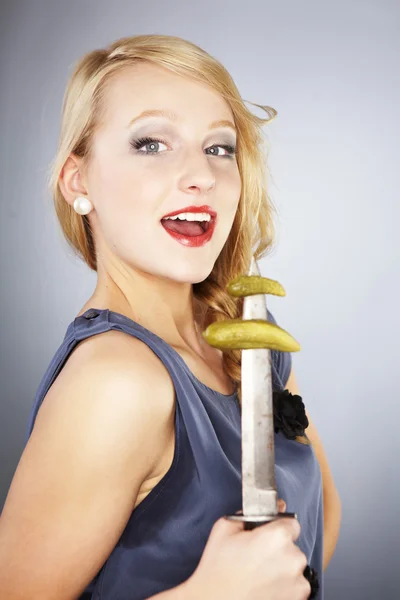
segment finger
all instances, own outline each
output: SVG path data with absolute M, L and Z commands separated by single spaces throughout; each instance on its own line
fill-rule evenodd
M 223 537 L 236 534 L 243 531 L 244 527 L 244 523 L 242 521 L 238 521 L 232 520 L 225 516 L 216 521 L 212 529 L 211 534 L 214 537 Z
M 281 513 L 286 511 L 286 504 L 284 500 L 282 499 L 278 499 L 277 505 L 278 509 L 278 512 L 282 512 Z
M 295 518 L 280 518 L 282 519 L 277 519 L 269 524 L 270 529 L 274 528 L 284 530 L 287 532 L 293 541 L 299 538 L 301 528 L 299 521 Z

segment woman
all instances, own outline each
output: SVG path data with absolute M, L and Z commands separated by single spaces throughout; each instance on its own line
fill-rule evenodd
M 56 211 L 66 239 L 98 276 L 96 289 L 71 324 L 39 387 L 29 424 L 28 439 L 9 492 L 1 520 L 0 580 L 3 599 L 63 599 L 226 598 L 308 599 L 311 588 L 302 574 L 307 561 L 322 574 L 323 507 L 321 471 L 313 448 L 276 434 L 276 472 L 279 495 L 299 519 L 285 519 L 249 532 L 221 517 L 241 509 L 240 462 L 240 352 L 220 352 L 208 345 L 200 334 L 211 321 L 241 316 L 241 302 L 227 295 L 224 285 L 247 268 L 254 249 L 257 258 L 272 246 L 273 234 L 272 208 L 266 192 L 261 127 L 265 122 L 247 110 L 229 74 L 215 59 L 193 44 L 174 37 L 151 35 L 120 39 L 106 49 L 93 51 L 81 60 L 72 75 L 65 95 L 60 141 L 51 176 Z M 290 354 L 273 352 L 273 387 L 282 389 L 290 374 Z M 269 118 L 277 113 L 267 108 Z

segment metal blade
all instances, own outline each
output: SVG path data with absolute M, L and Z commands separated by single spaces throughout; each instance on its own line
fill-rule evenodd
M 241 381 L 242 401 L 241 414 L 242 430 L 242 476 L 243 516 L 266 516 L 278 514 L 275 474 L 273 400 L 271 361 L 271 353 L 269 349 L 242 349 Z M 243 307 L 243 319 L 267 319 L 266 294 L 245 297 Z M 256 262 L 253 256 L 248 274 L 261 276 Z

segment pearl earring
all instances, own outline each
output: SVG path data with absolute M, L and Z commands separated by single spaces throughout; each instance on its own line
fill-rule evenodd
M 89 199 L 88 199 L 84 197 L 77 197 L 74 202 L 73 207 L 76 213 L 80 215 L 86 215 L 92 211 L 93 207 L 93 206 Z

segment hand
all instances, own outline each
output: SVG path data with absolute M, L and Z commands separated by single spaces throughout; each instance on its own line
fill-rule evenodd
M 205 597 L 209 600 L 248 600 L 264 600 L 269 597 L 278 600 L 308 600 L 312 589 L 303 574 L 307 562 L 307 558 L 294 542 L 300 535 L 300 524 L 296 518 L 280 519 L 258 527 L 250 531 L 244 531 L 243 523 L 222 518 L 216 522 L 211 532 L 198 567 L 186 583 L 185 600 L 195 600 Z M 285 503 L 281 498 L 278 502 L 279 513 L 287 509 Z

